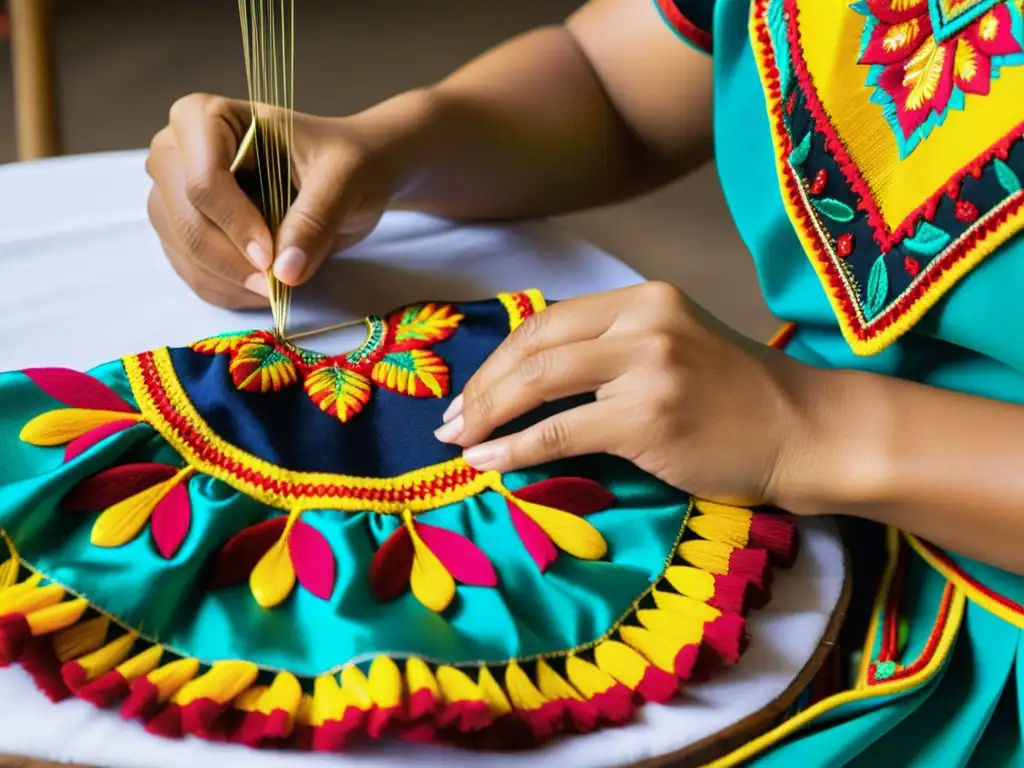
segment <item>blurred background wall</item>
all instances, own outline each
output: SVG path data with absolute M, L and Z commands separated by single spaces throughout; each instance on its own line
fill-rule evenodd
M 245 98 L 245 82 L 235 0 L 55 0 L 55 47 L 62 146 L 66 154 L 142 148 L 165 122 L 169 106 L 178 97 L 197 90 Z M 561 20 L 579 0 L 297 0 L 296 109 L 335 116 L 358 110 L 403 89 L 431 82 L 489 46 L 528 28 Z M 649 277 L 674 282 L 741 331 L 765 339 L 776 326 L 761 302 L 751 262 L 731 223 L 713 167 L 709 166 L 670 188 L 626 205 L 567 217 L 563 224 L 623 259 Z M 16 160 L 9 40 L 0 36 L 0 164 Z

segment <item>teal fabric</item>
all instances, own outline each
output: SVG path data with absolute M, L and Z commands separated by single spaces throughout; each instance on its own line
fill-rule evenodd
M 181 466 L 180 456 L 147 424 L 136 426 L 101 443 L 66 465 L 62 448 L 39 448 L 20 441 L 19 432 L 31 418 L 64 405 L 41 391 L 24 373 L 0 374 L 0 529 L 7 531 L 23 560 L 148 636 L 185 655 L 208 661 L 239 658 L 311 677 L 355 659 L 383 653 L 417 655 L 445 662 L 495 661 L 574 648 L 601 637 L 660 574 L 683 525 L 689 505 L 689 497 L 621 461 L 606 459 L 569 462 L 504 477 L 509 490 L 555 476 L 587 476 L 599 481 L 617 497 L 615 507 L 586 518 L 604 535 L 610 549 L 607 559 L 589 563 L 564 554 L 542 575 L 514 531 L 504 499 L 493 491 L 419 515 L 417 520 L 463 534 L 488 554 L 498 574 L 499 588 L 459 586 L 455 602 L 442 616 L 431 611 L 408 593 L 389 603 L 377 602 L 370 589 L 369 564 L 375 552 L 399 522 L 395 516 L 331 511 L 309 511 L 301 518 L 324 534 L 338 562 L 337 586 L 327 602 L 298 587 L 283 604 L 265 611 L 254 601 L 247 582 L 219 591 L 203 590 L 203 570 L 225 541 L 245 527 L 281 514 L 205 475 L 193 476 L 188 488 L 192 506 L 191 529 L 181 549 L 171 561 L 159 556 L 148 530 L 118 549 L 92 546 L 89 533 L 98 514 L 73 513 L 61 508 L 62 497 L 81 480 L 102 470 L 133 462 L 159 462 Z M 131 400 L 124 367 L 118 361 L 95 369 L 92 374 Z
M 910 332 L 881 352 L 869 357 L 856 356 L 842 336 L 834 311 L 785 211 L 776 168 L 768 114 L 749 36 L 750 0 L 719 0 L 715 9 L 714 40 L 716 162 L 726 199 L 743 240 L 752 255 L 765 299 L 777 318 L 798 323 L 798 330 L 786 351 L 810 365 L 875 372 L 1016 403 L 1024 403 L 1024 350 L 1019 331 L 1024 325 L 1024 305 L 1016 295 L 1024 281 L 1024 237 L 1017 235 L 960 281 Z M 1021 631 L 970 603 L 952 658 L 942 672 L 913 692 L 841 707 L 753 762 L 759 766 L 807 765 L 994 766 L 1023 764 L 1021 738 L 1024 711 L 1019 705 L 1024 675 Z M 930 627 L 927 593 L 940 590 L 945 580 L 915 556 L 908 579 L 933 586 L 909 590 L 900 609 L 911 618 L 912 635 L 921 633 L 914 622 Z M 967 574 L 1015 602 L 1024 603 L 1024 578 L 949 552 Z

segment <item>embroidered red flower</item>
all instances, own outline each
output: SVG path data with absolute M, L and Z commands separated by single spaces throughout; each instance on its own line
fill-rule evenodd
M 836 242 L 836 250 L 838 255 L 842 258 L 847 258 L 852 252 L 855 246 L 855 239 L 853 235 L 849 233 L 845 233 L 837 237 Z
M 969 223 L 977 219 L 979 214 L 979 210 L 975 204 L 969 201 L 963 200 L 957 200 L 955 208 L 955 215 L 960 220 Z
M 825 190 L 828 178 L 827 173 L 824 169 L 820 169 L 816 174 L 810 186 L 810 192 L 815 195 L 820 195 Z
M 1024 52 L 1024 47 L 1014 34 L 1013 14 L 1018 12 L 1007 3 L 990 0 L 940 0 L 936 3 L 925 0 L 867 0 L 858 8 L 869 13 L 870 33 L 858 63 L 878 66 L 867 82 L 890 96 L 895 117 L 904 141 L 909 141 L 926 122 L 932 114 L 940 116 L 952 105 L 954 93 L 987 95 L 1002 58 Z M 991 6 L 975 18 L 969 17 L 984 5 Z M 965 15 L 969 21 L 962 25 Z
M 428 348 L 452 336 L 463 318 L 449 305 L 413 305 L 395 313 L 387 320 L 374 316 L 367 318 L 368 338 L 358 349 L 343 355 L 329 356 L 301 349 L 264 331 L 222 334 L 193 344 L 191 349 L 206 354 L 230 354 L 229 371 L 238 390 L 261 392 L 278 391 L 302 380 L 308 396 L 321 410 L 345 422 L 359 413 L 371 397 L 373 384 L 396 393 L 414 397 L 444 397 L 448 392 L 450 376 L 446 362 Z
M 904 260 L 904 266 L 905 270 L 911 277 L 915 277 L 919 274 L 921 266 L 918 260 L 907 255 Z

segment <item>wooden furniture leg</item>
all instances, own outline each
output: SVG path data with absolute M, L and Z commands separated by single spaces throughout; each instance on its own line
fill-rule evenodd
M 53 0 L 9 0 L 16 129 L 18 156 L 22 161 L 60 154 L 56 101 L 53 27 Z

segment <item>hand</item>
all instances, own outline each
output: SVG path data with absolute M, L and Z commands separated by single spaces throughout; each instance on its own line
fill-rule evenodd
M 447 413 L 437 438 L 467 448 L 463 456 L 476 469 L 506 472 L 571 456 L 606 453 L 622 457 L 670 484 L 704 498 L 745 505 L 773 502 L 775 478 L 798 444 L 801 420 L 796 397 L 806 367 L 770 348 L 739 337 L 703 311 L 672 286 L 652 283 L 558 303 L 529 319 L 509 336 L 472 378 Z M 545 403 L 584 393 L 596 393 L 596 401 L 563 412 L 509 436 L 482 443 L 497 428 Z
M 202 299 L 229 308 L 265 307 L 267 291 L 265 273 L 273 266 L 274 274 L 285 284 L 297 285 L 309 280 L 329 254 L 360 241 L 375 227 L 390 199 L 393 177 L 381 147 L 385 131 L 377 131 L 372 142 L 361 129 L 359 118 L 328 119 L 295 113 L 292 149 L 293 177 L 299 193 L 278 232 L 276 246 L 264 219 L 229 170 L 251 118 L 250 104 L 209 95 L 192 95 L 177 101 L 170 111 L 170 123 L 152 140 L 146 166 L 154 184 L 148 203 L 149 215 L 172 266 Z M 269 108 L 261 107 L 263 116 L 270 114 Z

